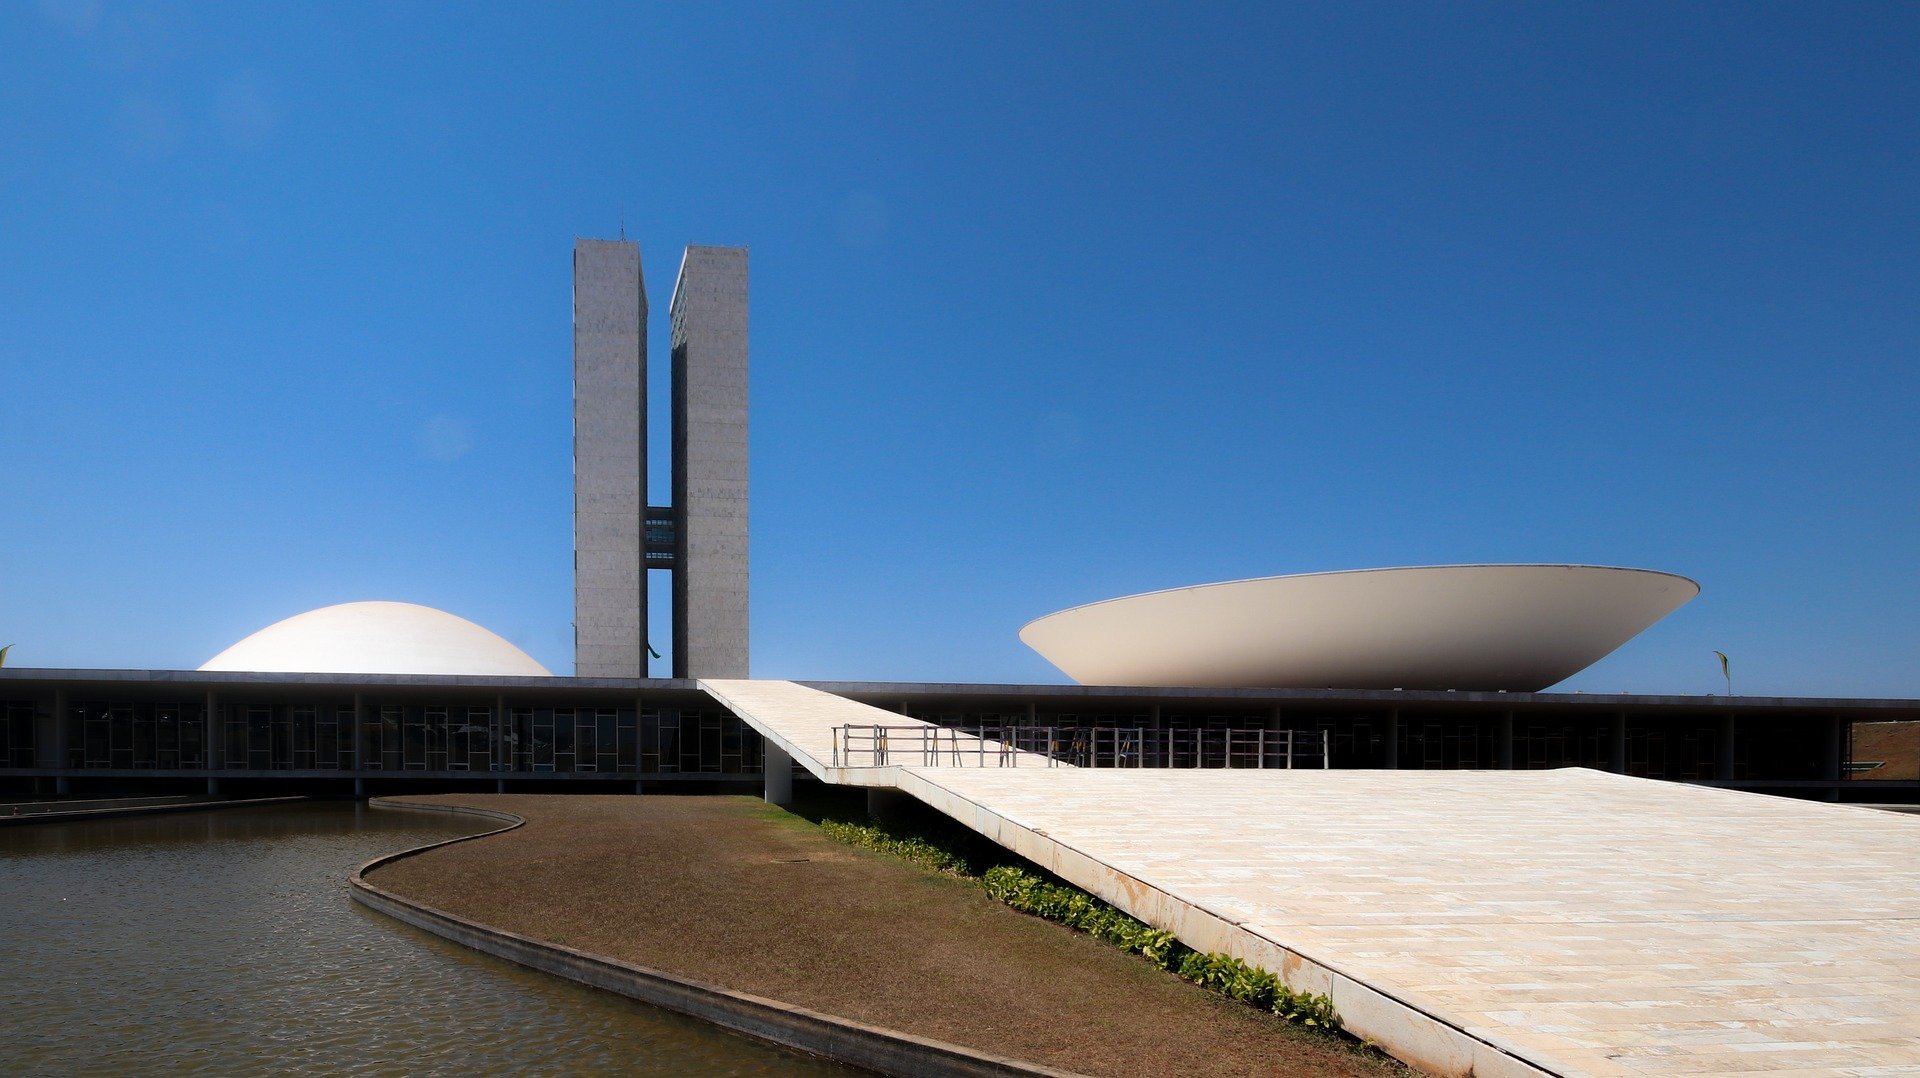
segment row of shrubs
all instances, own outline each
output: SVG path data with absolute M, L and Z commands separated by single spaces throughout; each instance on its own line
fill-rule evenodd
M 997 865 L 976 878 L 965 857 L 921 836 L 898 836 L 878 826 L 823 819 L 820 825 L 829 838 L 893 855 L 933 870 L 980 881 L 990 896 L 1018 910 L 1075 928 L 1136 954 L 1196 984 L 1301 1025 L 1337 1031 L 1340 1027 L 1331 999 L 1324 995 L 1292 991 L 1274 974 L 1226 954 L 1197 952 L 1180 943 L 1171 932 L 1155 929 L 1079 889 L 1057 883 L 1010 865 Z
M 1225 954 L 1196 952 L 1177 941 L 1172 932 L 1153 928 L 1078 889 L 1054 883 L 1017 868 L 1003 865 L 987 871 L 982 881 L 988 893 L 1016 909 L 1074 927 L 1139 955 L 1187 980 L 1234 999 L 1310 1027 L 1339 1029 L 1331 1000 L 1327 996 L 1290 990 L 1275 974 Z
M 1076 888 L 1050 883 L 1038 876 L 1004 864 L 987 871 L 981 881 L 989 895 L 1021 911 L 1075 928 L 1144 957 L 1160 967 L 1178 972 L 1185 956 L 1195 953 L 1176 940 L 1172 932 L 1155 929 Z
M 933 870 L 964 876 L 971 876 L 965 859 L 954 853 L 922 838 L 911 836 L 896 836 L 878 827 L 828 819 L 821 821 L 820 826 L 829 837 L 841 842 L 887 853 Z

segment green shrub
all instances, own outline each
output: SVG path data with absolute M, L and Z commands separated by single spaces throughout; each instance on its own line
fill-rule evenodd
M 963 858 L 924 839 L 916 837 L 896 837 L 878 827 L 823 819 L 820 826 L 829 837 L 842 842 L 897 856 L 932 870 L 966 876 L 968 868 Z
M 1225 954 L 1195 952 L 1178 941 L 1170 931 L 1155 929 L 1076 888 L 1055 883 L 1011 865 L 997 865 L 978 877 L 989 896 L 1015 909 L 1078 929 L 1148 960 L 1210 990 L 1306 1026 L 1337 1031 L 1340 1027 L 1329 996 L 1292 991 L 1275 974 Z M 937 871 L 971 877 L 966 858 L 922 837 L 892 835 L 881 827 L 826 820 L 820 826 L 828 836 L 842 842 L 892 854 Z
M 1272 1006 L 1274 1013 L 1288 1020 L 1307 1026 L 1337 1031 L 1341 1028 L 1331 1000 L 1328 996 L 1303 992 L 1295 993 L 1282 986 Z

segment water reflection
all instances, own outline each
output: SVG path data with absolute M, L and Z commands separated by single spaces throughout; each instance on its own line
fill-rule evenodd
M 464 950 L 350 903 L 343 884 L 352 867 L 383 852 L 494 826 L 490 821 L 452 815 L 385 811 L 347 804 L 299 805 L 8 828 L 0 836 L 0 1073 L 298 1072 L 420 1074 L 484 1071 L 764 1075 L 857 1073 Z

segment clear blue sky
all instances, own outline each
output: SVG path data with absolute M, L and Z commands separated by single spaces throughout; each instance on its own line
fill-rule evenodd
M 1247 576 L 1385 565 L 1488 561 L 1590 562 L 1667 569 L 1701 581 L 1703 596 L 1564 687 L 1588 691 L 1721 692 L 1713 648 L 1730 653 L 1740 693 L 1920 696 L 1920 6 L 1888 4 L 1191 5 L 921 4 L 157 5 L 56 0 L 0 4 L 0 637 L 16 666 L 193 667 L 254 629 L 315 606 L 376 597 L 427 603 L 489 625 L 562 674 L 571 671 L 570 244 L 625 232 L 641 244 L 653 309 L 663 314 L 684 243 L 752 246 L 754 673 L 809 678 L 1063 681 L 1014 635 L 1024 621 L 1068 605 L 1141 590 Z M 655 364 L 655 501 L 664 501 L 665 363 Z

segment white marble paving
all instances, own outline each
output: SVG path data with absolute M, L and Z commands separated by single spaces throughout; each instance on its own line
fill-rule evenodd
M 1920 820 L 1896 814 L 1570 770 L 1533 772 L 1304 771 L 976 771 L 913 769 L 911 774 L 1235 926 L 1236 932 L 1285 948 L 1554 1072 L 1608 1074 L 1746 1072 L 1789 1066 L 1841 1074 L 1849 1068 L 1920 1067 Z
M 897 786 L 1195 946 L 1228 950 L 1281 972 L 1297 987 L 1330 992 L 1352 1023 L 1396 1054 L 1440 1073 L 1685 1074 L 1920 1074 L 1920 817 L 1579 771 L 1146 770 L 938 767 L 815 769 L 830 780 Z M 756 726 L 824 764 L 834 724 L 911 721 L 821 692 L 781 683 L 720 682 L 711 690 Z

